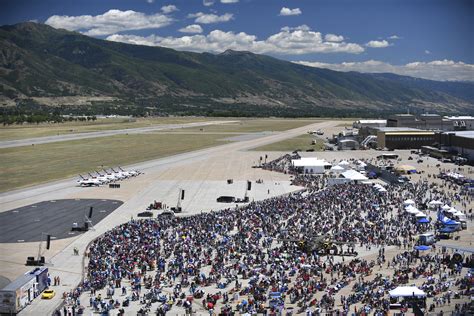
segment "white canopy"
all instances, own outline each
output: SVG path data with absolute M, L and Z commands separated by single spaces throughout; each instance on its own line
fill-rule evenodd
M 420 297 L 426 297 L 426 293 L 420 289 L 415 286 L 401 286 L 389 291 L 389 296 L 392 297 L 413 297 L 411 296 Z
M 348 166 L 349 164 L 350 163 L 345 160 L 343 160 L 337 165 L 344 166 Z
M 343 171 L 342 175 L 344 178 L 349 179 L 355 181 L 364 181 L 369 179 L 360 173 L 354 170 L 348 170 L 344 172 Z
M 346 170 L 342 167 L 338 165 L 331 167 L 331 169 L 329 170 L 334 171 L 342 171 Z
M 408 213 L 412 214 L 416 214 L 420 212 L 417 208 L 411 205 L 407 207 L 406 206 L 405 211 Z
M 403 202 L 404 206 L 416 205 L 415 204 L 415 202 L 413 200 L 409 199 L 408 199 Z
M 416 217 L 422 218 L 427 217 L 427 215 L 420 211 L 421 212 L 416 213 L 415 216 Z
M 436 200 L 432 200 L 434 201 L 431 201 L 427 204 L 430 206 L 434 206 L 443 205 L 443 202 Z
M 451 207 L 445 204 L 442 208 L 442 210 L 447 210 L 451 208 Z
M 292 160 L 292 162 L 294 167 L 316 166 L 329 166 L 332 165 L 325 160 L 311 157 L 301 157 L 303 158 Z

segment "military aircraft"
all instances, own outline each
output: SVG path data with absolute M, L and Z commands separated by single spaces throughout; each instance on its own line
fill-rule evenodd
M 81 186 L 98 186 L 102 184 L 103 184 L 103 182 L 96 178 L 92 177 L 88 178 L 84 178 L 83 176 L 79 174 L 79 175 L 81 179 L 78 180 L 78 184 Z

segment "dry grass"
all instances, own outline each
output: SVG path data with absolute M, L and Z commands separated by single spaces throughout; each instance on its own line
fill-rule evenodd
M 136 128 L 145 127 L 162 124 L 172 124 L 189 123 L 205 121 L 220 120 L 220 119 L 197 117 L 160 117 L 158 118 L 139 118 L 135 119 L 113 118 L 105 118 L 87 122 L 68 122 L 56 124 L 50 123 L 20 125 L 4 126 L 0 127 L 0 141 L 12 140 L 48 136 L 59 135 L 90 132 L 108 130 Z
M 30 185 L 47 182 L 91 171 L 101 167 L 122 165 L 154 159 L 226 143 L 221 141 L 222 135 L 205 134 L 201 135 L 178 135 L 142 134 L 140 135 L 122 135 L 74 141 L 52 143 L 40 145 L 0 149 L 1 168 L 0 191 L 6 191 Z
M 324 147 L 324 142 L 320 139 L 313 136 L 309 134 L 306 134 L 274 143 L 263 146 L 254 149 L 252 150 L 259 151 L 273 151 L 292 152 L 296 150 L 302 151 L 311 150 L 318 151 L 322 151 Z M 313 145 L 311 141 L 316 140 L 316 144 Z

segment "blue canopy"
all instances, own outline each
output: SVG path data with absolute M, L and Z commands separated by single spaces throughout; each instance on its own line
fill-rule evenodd
M 418 250 L 422 251 L 429 250 L 430 248 L 430 246 L 424 245 L 418 245 L 420 246 L 415 246 L 415 249 Z
M 421 218 L 419 221 L 418 219 L 418 223 L 422 224 L 425 223 L 429 223 L 429 220 L 426 218 Z
M 451 233 L 455 231 L 455 228 L 447 226 L 444 227 L 439 230 L 439 232 L 444 233 Z

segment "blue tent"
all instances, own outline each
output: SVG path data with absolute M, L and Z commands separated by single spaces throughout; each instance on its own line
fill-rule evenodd
M 422 224 L 427 223 L 429 223 L 429 220 L 426 218 L 420 218 L 422 219 L 418 220 L 418 223 Z
M 446 226 L 442 228 L 438 231 L 441 233 L 453 233 L 456 229 L 452 227 Z
M 415 249 L 418 250 L 423 251 L 428 250 L 432 247 L 424 245 L 418 245 L 420 246 L 415 246 Z

